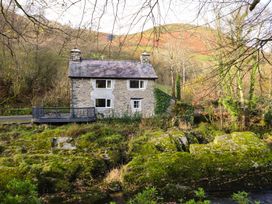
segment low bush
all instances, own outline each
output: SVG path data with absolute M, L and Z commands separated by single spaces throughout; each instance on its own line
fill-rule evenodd
M 182 198 L 180 201 L 181 203 L 190 204 L 209 204 L 211 203 L 210 200 L 206 200 L 205 198 L 206 198 L 205 192 L 203 188 L 198 188 L 198 189 L 194 191 L 195 196 L 193 196 L 197 198 L 193 199 L 188 200 L 190 201 L 186 201 L 184 202 Z
M 264 116 L 264 120 L 266 125 L 271 126 L 272 124 L 272 108 L 270 107 L 265 111 Z
M 260 204 L 260 202 L 258 201 L 254 201 L 249 198 L 249 194 L 248 193 L 243 191 L 238 191 L 240 192 L 234 193 L 232 195 L 232 200 L 234 201 L 238 204 Z
M 184 122 L 187 124 L 192 126 L 194 123 L 194 107 L 190 104 L 181 101 L 177 101 L 174 107 L 175 119 L 176 120 L 175 122 L 178 127 L 179 123 Z
M 135 196 L 135 197 L 130 200 L 129 200 L 128 204 L 155 204 L 157 203 L 159 199 L 158 198 L 158 193 L 156 189 L 154 188 L 146 188 L 145 190 L 141 192 L 136 195 Z
M 41 203 L 38 197 L 38 194 L 36 190 L 36 186 L 28 180 L 23 181 L 21 180 L 13 179 L 8 182 L 4 189 L 2 189 L 0 197 L 1 203 L 6 204 L 37 204 Z

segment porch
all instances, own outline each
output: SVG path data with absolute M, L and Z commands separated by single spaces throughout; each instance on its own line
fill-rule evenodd
M 42 123 L 56 124 L 59 123 L 77 123 L 92 122 L 96 121 L 96 115 L 95 108 L 93 107 L 75 108 L 71 108 L 53 107 L 55 108 L 49 107 L 33 107 L 32 110 L 32 122 L 41 124 Z

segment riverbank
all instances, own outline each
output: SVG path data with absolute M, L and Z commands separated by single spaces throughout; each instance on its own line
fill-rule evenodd
M 264 190 L 262 191 L 257 191 L 249 192 L 249 198 L 252 200 L 256 201 L 260 201 L 261 204 L 271 204 L 272 202 L 272 190 Z M 231 193 L 230 193 L 227 195 L 223 194 L 219 192 L 218 191 L 217 195 L 213 194 L 214 195 L 209 195 L 208 197 L 211 201 L 212 204 L 234 204 L 237 203 L 230 198 Z
M 272 160 L 272 154 L 270 146 L 271 137 L 269 132 L 259 135 L 252 132 L 235 132 L 228 134 L 216 129 L 212 129 L 209 124 L 202 124 L 186 131 L 175 128 L 165 128 L 165 121 L 157 119 L 136 121 L 101 121 L 90 124 L 72 124 L 60 126 L 36 125 L 0 125 L 0 186 L 3 190 L 0 199 L 10 193 L 9 187 L 11 181 L 21 182 L 28 181 L 34 185 L 39 199 L 44 203 L 58 203 L 62 202 L 71 203 L 107 203 L 111 201 L 121 202 L 123 200 L 127 201 L 137 193 L 148 187 L 153 187 L 158 191 L 158 195 L 165 202 L 175 202 L 181 199 L 191 199 L 194 195 L 193 191 L 202 186 L 205 191 L 229 191 L 233 192 L 267 188 L 271 186 L 272 182 L 271 166 Z M 111 195 L 123 195 L 122 198 L 115 197 Z M 270 199 L 269 195 L 264 195 L 266 199 Z

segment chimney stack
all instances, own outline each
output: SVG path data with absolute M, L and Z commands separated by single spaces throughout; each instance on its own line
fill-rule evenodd
M 80 61 L 81 59 L 81 51 L 77 48 L 75 48 L 71 50 L 70 53 L 70 60 L 73 61 Z
M 150 54 L 145 51 L 141 54 L 140 61 L 141 59 L 141 63 L 146 63 L 144 64 L 149 63 L 150 63 Z

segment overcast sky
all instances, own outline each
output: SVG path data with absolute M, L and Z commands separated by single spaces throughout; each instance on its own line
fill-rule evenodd
M 30 5 L 30 3 L 36 12 L 38 7 L 42 7 L 45 16 L 50 20 L 56 21 L 63 24 L 67 24 L 75 28 L 81 27 L 99 31 L 117 34 L 121 34 L 138 32 L 152 27 L 155 25 L 160 25 L 172 23 L 187 23 L 199 25 L 209 22 L 213 19 L 211 10 L 210 12 L 207 8 L 203 15 L 196 19 L 197 14 L 200 5 L 198 0 L 159 0 L 159 5 L 155 5 L 153 12 L 154 16 L 150 15 L 147 19 L 146 17 L 156 0 L 151 0 L 151 4 L 144 4 L 147 0 L 77 0 L 46 0 L 46 2 L 41 0 L 23 0 L 24 3 Z M 261 2 L 264 4 L 272 0 L 262 0 Z M 113 15 L 118 12 L 118 16 Z M 140 8 L 144 5 L 145 5 L 145 8 Z M 46 7 L 45 12 L 44 7 Z
M 146 18 L 150 9 L 149 4 L 144 8 L 140 8 L 147 0 L 120 0 L 119 6 L 116 0 L 97 0 L 97 5 L 95 6 L 95 0 L 74 0 L 70 1 L 64 0 L 63 1 L 57 0 L 47 0 L 46 4 L 38 4 L 37 1 L 24 0 L 25 4 L 31 4 L 36 8 L 40 6 L 42 7 L 46 7 L 44 14 L 48 19 L 72 26 L 76 28 L 81 27 L 95 30 L 99 29 L 99 31 L 118 34 L 121 34 L 137 32 L 153 27 L 153 25 L 159 25 L 173 23 L 185 23 L 196 24 L 205 22 L 208 18 L 195 19 L 197 13 L 198 3 L 194 3 L 190 0 L 159 0 L 159 5 L 156 6 L 153 12 L 154 16 L 150 16 Z M 118 8 L 118 17 L 114 16 Z M 138 15 L 137 14 L 138 11 L 142 11 Z M 155 0 L 150 2 L 154 4 Z M 107 7 L 105 5 L 107 1 Z

